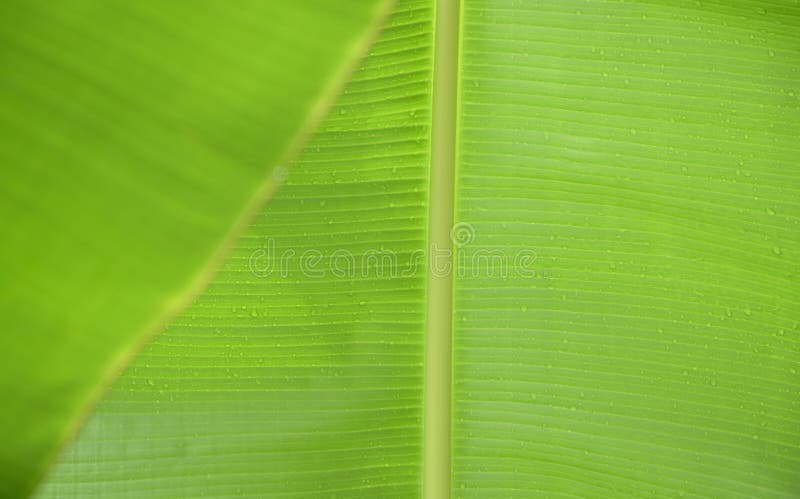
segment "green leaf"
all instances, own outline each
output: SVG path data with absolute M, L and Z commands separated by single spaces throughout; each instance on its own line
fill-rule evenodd
M 334 108 L 291 170 L 289 178 L 240 240 L 204 294 L 145 349 L 112 388 L 62 462 L 41 489 L 40 496 L 122 497 L 126 496 L 177 497 L 287 494 L 321 496 L 361 494 L 369 497 L 416 496 L 421 484 L 422 448 L 422 397 L 426 275 L 424 258 L 417 259 L 418 269 L 403 276 L 426 243 L 432 14 L 430 1 L 402 2 Z M 381 246 L 393 254 L 398 263 L 390 268 L 379 262 Z M 329 257 L 338 250 L 335 261 L 341 277 L 331 274 Z M 316 251 L 327 259 L 310 270 Z M 325 270 L 326 276 L 317 278 L 315 270 Z
M 498 250 L 510 255 L 528 247 L 536 252 L 533 278 L 511 270 L 507 279 L 470 269 L 455 285 L 453 484 L 463 497 L 562 493 L 585 497 L 622 496 L 788 497 L 798 495 L 800 460 L 799 295 L 800 229 L 800 108 L 797 95 L 800 72 L 800 8 L 767 2 L 633 2 L 624 4 L 553 1 L 513 8 L 514 2 L 466 2 L 464 11 L 457 220 L 471 223 L 476 238 L 463 252 Z
M 800 9 L 797 5 L 744 0 L 714 3 L 650 1 L 619 2 L 480 0 L 446 2 L 402 0 L 373 49 L 293 169 L 288 182 L 248 229 L 206 292 L 138 357 L 112 389 L 39 491 L 40 497 L 324 496 L 426 497 L 633 496 L 788 497 L 798 494 L 800 390 L 798 324 L 800 102 L 798 96 Z M 457 252 L 433 269 L 424 258 L 448 247 L 451 230 Z
M 59 443 L 74 431 L 83 411 L 144 340 L 154 333 L 164 317 L 181 309 L 210 277 L 208 264 L 223 248 L 227 235 L 277 184 L 268 174 L 279 161 L 286 160 L 323 111 L 345 75 L 343 67 L 365 50 L 369 27 L 375 22 L 381 2 L 240 2 L 227 6 L 218 2 L 4 1 L 0 7 L 0 149 L 4 171 L 0 195 L 3 241 L 0 251 L 0 311 L 6 328 L 0 339 L 3 411 L 0 420 L 0 495 L 15 497 L 29 492 Z

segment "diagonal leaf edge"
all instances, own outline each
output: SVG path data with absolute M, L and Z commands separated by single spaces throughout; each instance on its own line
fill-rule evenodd
M 258 188 L 245 204 L 242 212 L 237 215 L 233 226 L 210 258 L 188 286 L 164 302 L 160 318 L 144 328 L 136 344 L 119 351 L 106 370 L 101 383 L 92 390 L 89 401 L 84 404 L 82 414 L 67 427 L 57 446 L 51 447 L 48 457 L 41 462 L 46 464 L 33 473 L 40 476 L 45 472 L 47 462 L 53 462 L 59 448 L 64 446 L 75 434 L 87 415 L 123 368 L 147 342 L 155 336 L 169 319 L 179 313 L 202 289 L 213 276 L 215 266 L 230 251 L 230 243 L 247 226 L 248 222 L 268 198 L 273 195 L 285 175 L 285 167 L 280 167 L 278 171 L 263 177 Z M 302 126 L 294 135 L 276 163 L 280 165 L 288 165 L 307 140 L 349 78 L 357 63 L 378 33 L 393 4 L 393 0 L 383 0 L 379 2 L 370 2 L 375 6 L 369 26 L 361 34 L 357 34 L 346 50 L 345 63 L 322 84 L 323 90 L 306 111 Z M 27 495 L 26 489 L 31 489 L 38 480 L 23 472 L 16 472 L 13 479 L 4 480 L 0 492 L 7 496 Z M 15 462 L 13 468 L 25 468 L 33 463 L 21 463 L 22 456 L 16 455 L 10 458 L 4 457 L 3 461 Z M 17 419 L 13 424 L 4 424 L 9 430 L 23 422 Z M 6 4 L 5 9 L 13 9 L 12 4 Z M 10 417 L 10 413 L 6 412 L 6 417 Z

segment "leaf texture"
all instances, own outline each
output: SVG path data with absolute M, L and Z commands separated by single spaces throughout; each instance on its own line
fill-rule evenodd
M 178 310 L 211 277 L 204 270 L 240 217 L 275 186 L 268 175 L 319 112 L 347 62 L 357 57 L 382 2 L 370 0 L 340 4 L 317 1 L 240 2 L 225 6 L 218 2 L 94 1 L 77 0 L 62 2 L 8 0 L 0 5 L 0 78 L 0 222 L 3 232 L 0 248 L 0 311 L 5 327 L 0 339 L 0 396 L 3 406 L 0 417 L 0 497 L 20 497 L 29 493 L 56 449 L 74 431 L 83 413 L 140 342 L 157 330 L 163 317 Z M 307 37 L 303 30 L 315 31 L 320 37 Z
M 795 497 L 800 467 L 798 297 L 800 112 L 796 90 L 800 60 L 798 5 L 763 2 L 525 2 L 465 0 L 464 4 L 457 221 L 471 223 L 475 241 L 461 248 L 466 271 L 455 283 L 453 469 L 457 497 L 577 496 L 586 497 L 648 496 Z M 490 250 L 508 255 L 508 278 L 479 257 Z M 532 268 L 515 267 L 512 257 L 525 248 L 537 255 Z
M 243 495 L 413 497 L 421 487 L 423 342 L 425 267 L 423 258 L 416 273 L 409 271 L 426 239 L 432 12 L 429 1 L 402 2 L 312 142 L 306 148 L 280 191 L 253 223 L 206 292 L 134 361 L 93 415 L 80 436 L 39 491 L 38 497 L 229 497 Z M 376 265 L 383 248 L 398 257 L 393 269 Z M 317 252 L 322 260 L 312 269 L 300 267 L 302 255 Z M 342 277 L 333 276 L 331 269 L 342 268 Z
M 452 409 L 452 497 L 795 497 L 800 456 L 798 314 L 800 105 L 798 89 L 800 7 L 795 2 L 573 1 L 462 0 L 461 7 L 455 190 Z M 298 162 L 284 188 L 251 227 L 208 290 L 133 362 L 40 489 L 39 497 L 174 497 L 178 496 L 417 497 L 423 492 L 423 389 L 427 266 L 417 256 L 428 249 L 431 107 L 434 1 L 403 0 L 367 59 Z M 347 255 L 356 257 L 349 275 Z

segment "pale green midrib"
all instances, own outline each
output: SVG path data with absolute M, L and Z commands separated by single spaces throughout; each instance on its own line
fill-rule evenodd
M 428 229 L 429 253 L 427 312 L 425 350 L 424 441 L 423 497 L 427 499 L 442 499 L 450 496 L 451 475 L 450 435 L 451 431 L 451 392 L 452 372 L 451 349 L 452 321 L 452 247 L 450 237 L 454 216 L 455 145 L 456 135 L 459 0 L 436 0 L 432 110 L 429 224 Z M 447 272 L 434 272 L 434 263 L 447 266 Z M 434 262 L 435 253 L 451 252 Z

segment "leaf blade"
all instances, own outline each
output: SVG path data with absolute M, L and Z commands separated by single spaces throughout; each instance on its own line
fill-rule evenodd
M 427 178 L 429 149 L 432 12 L 428 1 L 413 1 L 401 3 L 328 117 L 293 166 L 287 181 L 250 227 L 207 290 L 137 357 L 98 407 L 85 428 L 38 491 L 38 498 L 71 495 L 106 497 L 142 496 L 173 497 L 205 493 L 219 496 L 283 494 L 312 495 L 415 496 L 421 490 L 423 351 L 425 264 L 406 277 L 415 251 L 425 247 L 427 219 Z M 303 271 L 299 258 L 316 250 L 326 259 Z M 379 271 L 384 249 L 396 255 L 395 263 Z M 78 483 L 74 478 L 88 473 L 97 480 Z M 315 277 L 314 269 L 326 272 L 326 278 Z M 335 268 L 343 268 L 344 275 L 334 277 Z
M 543 2 L 530 4 L 466 1 L 458 220 L 472 224 L 475 241 L 461 250 L 471 268 L 456 283 L 455 353 L 454 490 L 465 496 L 537 493 L 587 496 L 610 495 L 790 496 L 796 489 L 794 474 L 798 462 L 796 345 L 784 336 L 797 323 L 797 293 L 791 279 L 797 264 L 797 143 L 790 138 L 798 129 L 798 102 L 786 93 L 797 67 L 796 11 L 760 13 L 763 3 L 745 2 L 715 6 L 637 2 L 627 3 Z M 492 263 L 475 256 L 497 250 L 508 258 L 509 278 L 487 275 Z M 521 275 L 512 257 L 526 249 L 536 253 L 532 275 Z
M 0 341 L 4 356 L 2 394 L 5 409 L 1 421 L 4 443 L 0 492 L 10 496 L 26 495 L 59 441 L 69 433 L 98 389 L 128 357 L 140 334 L 157 327 L 157 318 L 177 308 L 205 278 L 197 273 L 216 254 L 236 219 L 275 182 L 266 180 L 269 170 L 285 154 L 321 94 L 357 41 L 352 31 L 365 30 L 376 14 L 377 1 L 349 8 L 307 4 L 293 6 L 245 4 L 222 11 L 214 2 L 162 5 L 151 2 L 99 4 L 79 1 L 54 4 L 42 2 L 4 2 L 3 7 L 0 58 L 9 70 L 0 75 L 2 94 L 2 156 L 9 170 L 0 203 L 6 233 L 0 259 L 4 271 L 0 305 L 9 330 Z M 300 23 L 329 33 L 329 40 L 307 40 L 287 28 Z M 287 29 L 267 30 L 253 19 L 255 14 L 271 16 Z M 295 39 L 297 57 L 290 59 L 275 48 Z

